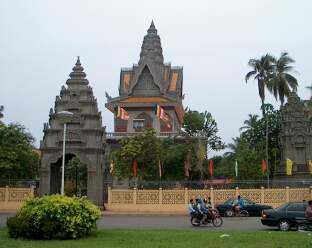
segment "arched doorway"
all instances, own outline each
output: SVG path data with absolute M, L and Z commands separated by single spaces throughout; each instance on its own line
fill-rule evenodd
M 87 195 L 87 166 L 80 161 L 78 157 L 73 154 L 69 153 L 65 155 L 65 179 L 64 188 L 65 194 L 70 196 L 75 195 Z M 50 194 L 59 194 L 61 191 L 62 166 L 62 156 L 56 162 L 51 164 L 50 185 Z

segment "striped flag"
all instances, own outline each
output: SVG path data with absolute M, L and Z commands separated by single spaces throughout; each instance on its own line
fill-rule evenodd
M 115 107 L 115 115 L 116 117 L 121 119 L 124 120 L 129 120 L 130 117 L 129 116 L 128 112 L 123 108 L 119 106 Z
M 170 121 L 169 120 L 169 116 L 165 113 L 165 111 L 162 107 L 157 104 L 156 105 L 156 116 L 160 119 L 166 122 Z
M 189 178 L 190 174 L 189 176 L 189 168 L 187 160 L 185 160 L 184 163 L 184 173 L 185 177 Z
M 235 162 L 235 176 L 238 177 L 238 163 L 236 159 Z

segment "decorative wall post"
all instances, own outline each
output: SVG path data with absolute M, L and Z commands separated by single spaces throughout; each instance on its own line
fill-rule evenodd
M 134 188 L 133 191 L 133 204 L 136 204 L 137 202 L 137 188 Z
M 187 204 L 188 204 L 189 201 L 188 196 L 188 188 L 185 188 L 184 191 L 184 201 L 185 199 L 184 203 Z
M 239 194 L 239 187 L 236 187 L 235 190 L 235 194 L 237 198 Z
M 8 202 L 9 200 L 9 186 L 6 186 L 5 189 L 5 202 Z
M 265 200 L 264 197 L 265 199 L 265 193 L 264 195 L 265 191 L 265 190 L 263 186 L 261 186 L 261 204 L 264 204 Z
M 287 185 L 285 190 L 286 192 L 285 191 L 286 198 L 286 202 L 289 202 L 289 196 L 290 196 L 289 192 L 289 188 Z
M 312 199 L 312 186 L 310 186 L 310 199 Z
M 162 192 L 162 188 L 159 188 L 159 204 L 162 204 L 162 200 L 163 196 Z
M 210 187 L 210 195 L 212 207 L 214 208 L 215 201 L 214 200 L 214 191 L 213 187 Z
M 111 205 L 112 201 L 112 190 L 110 186 L 108 188 L 108 205 Z

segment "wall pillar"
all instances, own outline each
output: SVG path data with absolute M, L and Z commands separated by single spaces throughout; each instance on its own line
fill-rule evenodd
M 210 188 L 210 192 L 211 204 L 214 209 L 215 202 L 214 195 L 214 191 L 213 187 Z
M 136 204 L 137 202 L 137 188 L 134 188 L 133 191 L 133 204 Z
M 265 191 L 265 190 L 263 186 L 261 188 L 261 204 L 264 204 L 265 199 L 264 201 L 265 193 L 264 195 Z
M 235 190 L 235 194 L 237 198 L 239 194 L 239 187 L 236 187 Z
M 185 188 L 184 191 L 184 201 L 185 199 L 184 203 L 187 204 L 189 203 L 188 194 L 188 188 Z
M 285 189 L 286 193 L 285 191 L 286 198 L 286 202 L 289 202 L 290 198 L 289 196 L 290 196 L 289 192 L 289 188 L 287 185 Z
M 163 195 L 162 192 L 162 188 L 159 188 L 159 193 L 158 191 L 159 195 L 159 204 L 162 204 Z
M 6 186 L 5 189 L 5 202 L 7 203 L 9 200 L 9 186 Z
M 108 188 L 108 199 L 107 203 L 108 201 L 108 206 L 110 206 L 112 202 L 112 190 L 110 186 Z

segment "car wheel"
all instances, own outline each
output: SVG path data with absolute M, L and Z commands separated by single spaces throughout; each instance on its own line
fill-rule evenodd
M 234 212 L 231 210 L 226 210 L 224 214 L 224 216 L 229 217 L 233 217 L 234 216 Z
M 290 224 L 288 220 L 284 219 L 282 220 L 280 220 L 278 225 L 279 229 L 279 230 L 284 231 L 288 231 L 290 228 Z

